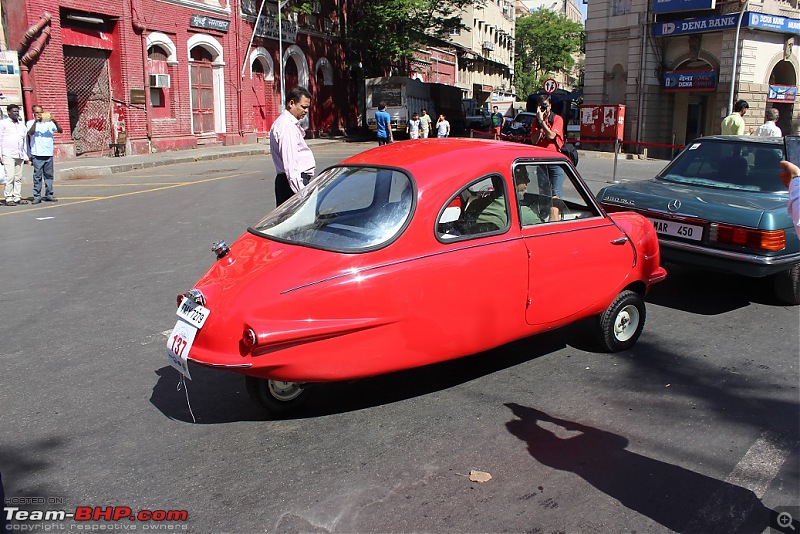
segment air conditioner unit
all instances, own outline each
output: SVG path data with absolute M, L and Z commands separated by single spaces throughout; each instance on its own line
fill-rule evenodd
M 149 74 L 149 86 L 152 88 L 170 88 L 171 84 L 170 75 L 168 74 Z
M 494 46 L 492 42 L 490 41 L 484 41 L 483 44 L 483 49 L 491 51 L 494 50 Z

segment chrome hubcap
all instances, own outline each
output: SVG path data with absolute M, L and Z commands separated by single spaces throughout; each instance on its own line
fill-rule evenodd
M 287 402 L 295 399 L 303 393 L 303 388 L 300 383 L 269 380 L 268 383 L 268 388 L 271 396 L 280 401 Z
M 628 305 L 621 310 L 617 315 L 614 325 L 614 335 L 617 340 L 623 342 L 629 340 L 634 334 L 638 328 L 640 317 L 638 309 L 632 305 Z

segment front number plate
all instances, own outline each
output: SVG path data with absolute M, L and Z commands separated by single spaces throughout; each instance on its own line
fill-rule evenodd
M 176 369 L 187 378 L 191 379 L 188 364 L 188 357 L 198 329 L 194 326 L 179 318 L 167 341 L 167 356 L 170 365 Z
M 697 241 L 702 241 L 703 226 L 691 225 L 675 221 L 670 221 L 658 219 L 650 219 L 657 234 L 666 235 Z
M 176 314 L 182 319 L 198 328 L 202 328 L 210 312 L 210 310 L 185 297 L 183 297 L 182 301 L 178 307 Z

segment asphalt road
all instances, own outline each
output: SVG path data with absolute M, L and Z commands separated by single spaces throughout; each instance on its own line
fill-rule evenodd
M 646 331 L 632 350 L 614 355 L 594 353 L 583 324 L 522 340 L 485 353 L 428 368 L 318 388 L 305 416 L 273 421 L 248 399 L 239 375 L 193 367 L 188 392 L 177 389 L 178 373 L 165 362 L 166 336 L 175 324 L 175 295 L 190 288 L 212 263 L 211 242 L 233 240 L 274 206 L 272 164 L 265 157 L 246 157 L 157 168 L 85 181 L 56 183 L 60 203 L 0 208 L 0 226 L 4 245 L 0 262 L 0 408 L 0 464 L 8 505 L 24 511 L 107 507 L 188 512 L 188 521 L 146 522 L 14 521 L 15 529 L 118 530 L 170 529 L 197 532 L 765 532 L 770 511 L 800 512 L 798 444 L 800 437 L 799 309 L 777 304 L 765 282 L 671 267 L 669 278 L 649 295 Z M 595 192 L 610 178 L 613 160 L 584 157 L 578 167 Z M 320 168 L 372 145 L 338 143 L 314 148 Z M 665 162 L 621 160 L 618 179 L 640 179 L 654 174 Z M 490 473 L 489 482 L 470 482 L 471 470 Z M 32 497 L 44 497 L 44 504 L 31 504 Z

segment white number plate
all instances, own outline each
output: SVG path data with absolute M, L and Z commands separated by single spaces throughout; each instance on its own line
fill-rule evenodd
M 697 241 L 702 240 L 703 230 L 703 226 L 691 225 L 675 221 L 669 221 L 658 219 L 650 219 L 655 229 L 658 234 L 667 235 Z
M 210 312 L 210 310 L 183 296 L 183 299 L 176 312 L 179 317 L 198 328 L 202 328 Z
M 167 356 L 170 365 L 175 368 L 186 377 L 191 379 L 188 364 L 188 357 L 198 329 L 191 324 L 179 319 L 174 328 L 167 341 Z

